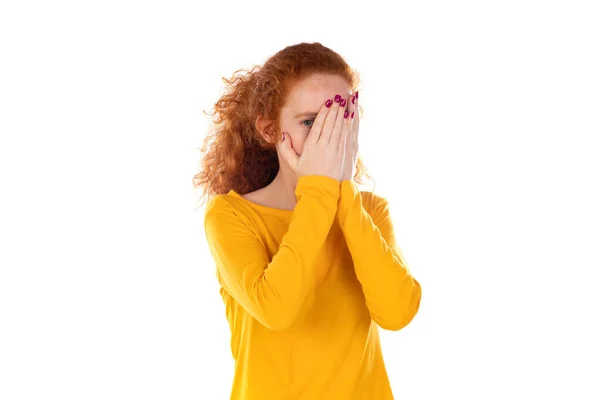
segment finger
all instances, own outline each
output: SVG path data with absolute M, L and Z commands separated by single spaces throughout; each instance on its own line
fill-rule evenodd
M 330 142 L 338 146 L 342 136 L 344 121 L 347 118 L 348 114 L 346 109 L 347 103 L 346 99 L 342 99 L 340 102 L 340 107 L 338 111 L 332 133 L 331 134 Z
M 353 125 L 353 113 L 355 113 L 356 109 L 356 104 L 355 106 L 356 98 L 355 100 L 355 95 L 354 93 L 348 97 L 347 102 L 348 119 L 350 120 L 350 121 L 349 125 L 351 129 Z
M 348 116 L 347 118 L 343 118 L 342 127 L 340 135 L 340 137 L 337 144 L 339 148 L 346 148 L 349 143 L 350 145 L 351 135 L 351 120 Z
M 351 119 L 351 127 L 354 128 L 357 124 L 358 126 L 358 96 L 357 98 L 358 91 L 356 91 L 350 98 L 349 102 L 349 106 L 348 109 L 350 114 L 349 118 Z
M 330 143 L 332 133 L 335 126 L 335 122 L 340 111 L 340 107 L 339 103 L 342 99 L 340 95 L 335 95 L 334 102 L 329 113 L 326 118 L 323 126 L 321 138 L 324 142 L 322 143 Z
M 353 113 L 354 111 L 355 115 L 358 110 L 358 102 L 357 93 L 359 92 L 355 92 L 350 96 L 348 109 L 350 113 L 351 114 Z M 353 118 L 352 115 L 350 115 L 351 120 Z M 356 117 L 356 115 L 353 116 Z
M 358 91 L 354 93 L 354 104 L 352 104 L 353 111 L 351 111 L 355 114 L 353 116 L 351 112 L 350 114 L 350 118 L 352 119 L 352 131 L 353 141 L 357 141 L 359 129 L 358 130 L 360 123 L 360 107 L 358 103 Z
M 332 106 L 333 102 L 331 99 L 327 99 L 322 105 L 314 121 L 306 141 L 311 144 L 316 144 L 320 139 L 320 137 L 323 131 L 323 125 L 327 117 L 330 113 Z

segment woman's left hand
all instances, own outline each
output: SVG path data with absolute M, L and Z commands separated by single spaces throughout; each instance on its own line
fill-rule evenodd
M 347 106 L 348 118 L 352 119 L 348 130 L 345 142 L 345 157 L 343 163 L 343 168 L 341 180 L 351 180 L 354 178 L 358 155 L 358 134 L 359 126 L 358 91 L 347 99 Z

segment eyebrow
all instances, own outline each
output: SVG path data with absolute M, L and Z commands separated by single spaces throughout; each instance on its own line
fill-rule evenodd
M 318 115 L 318 112 L 305 112 L 303 113 L 298 114 L 293 118 L 309 117 L 313 117 Z

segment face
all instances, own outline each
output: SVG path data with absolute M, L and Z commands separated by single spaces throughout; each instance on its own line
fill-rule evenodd
M 346 80 L 337 75 L 323 74 L 313 74 L 293 86 L 288 94 L 286 101 L 281 110 L 279 118 L 279 125 L 282 131 L 289 134 L 292 142 L 292 146 L 298 155 L 301 155 L 305 140 L 308 135 L 320 108 L 325 102 L 328 99 L 334 100 L 335 95 L 338 94 L 343 98 L 347 98 L 352 95 L 352 89 Z M 282 140 L 280 131 L 278 140 Z

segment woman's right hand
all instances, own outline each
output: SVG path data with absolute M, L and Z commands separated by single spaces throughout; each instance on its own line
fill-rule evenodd
M 285 134 L 282 145 L 283 157 L 294 171 L 298 177 L 309 175 L 322 175 L 341 181 L 345 152 L 345 141 L 350 125 L 350 117 L 343 118 L 346 110 L 346 99 L 342 98 L 339 103 L 330 99 L 322 105 L 311 128 L 303 147 L 302 153 L 299 157 L 292 147 L 290 138 Z M 331 103 L 330 107 L 326 106 Z

